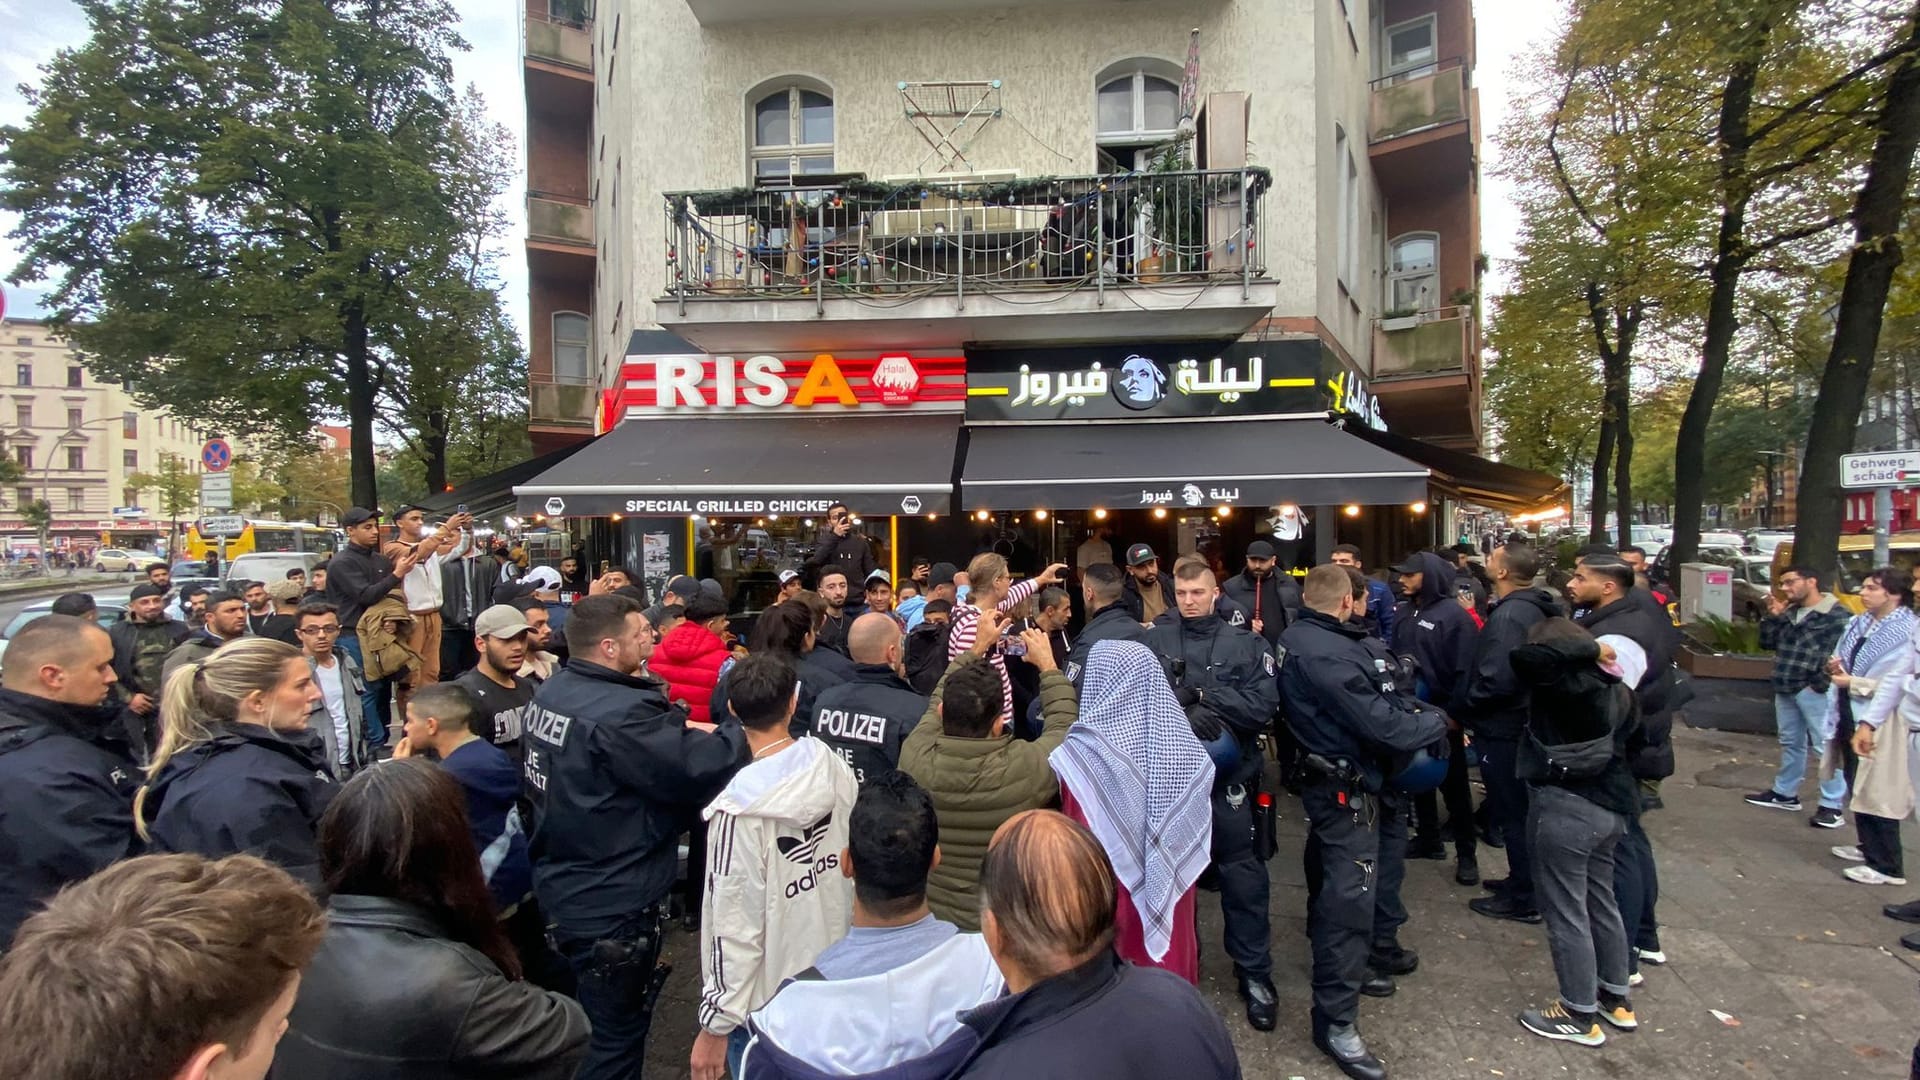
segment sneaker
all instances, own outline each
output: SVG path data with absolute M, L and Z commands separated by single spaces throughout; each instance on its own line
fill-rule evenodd
M 1618 1030 L 1629 1031 L 1637 1029 L 1637 1019 L 1627 998 L 1623 997 L 1616 998 L 1602 991 L 1600 998 L 1598 1014 L 1601 1020 Z
M 1646 980 L 1644 974 L 1638 971 L 1630 973 L 1629 980 L 1629 986 L 1636 988 L 1643 986 Z
M 1844 846 L 1833 846 L 1830 850 L 1834 856 L 1845 861 L 1860 863 L 1865 862 L 1865 858 L 1860 848 L 1854 844 Z
M 1651 950 L 1636 948 L 1635 952 L 1640 962 L 1657 966 L 1667 964 L 1668 958 L 1664 951 L 1659 949 Z
M 1818 828 L 1837 829 L 1844 825 L 1844 818 L 1841 811 L 1833 808 L 1820 807 L 1809 821 L 1810 826 Z
M 1529 1009 L 1519 1015 L 1518 1020 L 1526 1029 L 1545 1038 L 1576 1043 L 1584 1046 L 1595 1047 L 1604 1045 L 1606 1037 L 1596 1017 L 1592 1014 L 1575 1018 L 1559 1001 L 1543 1009 Z
M 1846 878 L 1857 883 L 1871 885 L 1888 885 L 1905 886 L 1906 878 L 1884 874 L 1864 864 L 1846 868 L 1842 873 Z
M 1748 795 L 1744 799 L 1749 804 L 1762 807 L 1788 811 L 1799 811 L 1803 807 L 1797 796 L 1781 795 L 1769 789 Z

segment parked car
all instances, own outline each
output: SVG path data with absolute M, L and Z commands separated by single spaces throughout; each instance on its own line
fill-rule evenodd
M 1864 609 L 1857 592 L 1865 574 L 1875 568 L 1875 538 L 1870 532 L 1840 536 L 1836 579 L 1826 588 L 1843 606 L 1856 613 Z M 1896 532 L 1889 539 L 1889 554 L 1891 563 L 1912 573 L 1920 573 L 1920 531 Z M 1788 539 L 1776 548 L 1771 559 L 1772 580 L 1777 581 L 1783 570 L 1794 562 L 1794 540 Z
M 26 625 L 36 619 L 51 613 L 53 600 L 49 599 L 30 604 L 17 613 L 0 631 L 0 659 L 3 659 L 7 643 Z M 125 618 L 126 605 L 120 601 L 110 602 L 97 602 L 97 621 L 102 628 L 108 628 Z
M 1766 615 L 1771 594 L 1772 566 L 1771 555 L 1741 555 L 1733 567 L 1732 584 L 1733 601 L 1732 609 L 1735 616 L 1757 621 Z
M 1751 553 L 1771 557 L 1781 544 L 1792 540 L 1793 534 L 1791 530 L 1769 529 L 1757 529 L 1746 534 L 1746 550 Z
M 1743 554 L 1739 545 L 1701 545 L 1697 561 L 1728 566 L 1734 566 Z M 1672 547 L 1668 545 L 1661 548 L 1647 570 L 1650 582 L 1657 587 L 1670 584 L 1675 576 L 1675 569 L 1670 562 Z
M 253 552 L 231 559 L 224 576 L 224 582 L 249 581 L 268 583 L 285 579 L 289 571 L 297 568 L 306 571 L 310 576 L 314 567 L 328 559 L 327 554 L 310 552 Z
M 131 552 L 120 549 L 104 548 L 94 554 L 94 564 L 100 570 L 110 572 L 123 572 L 127 571 L 144 572 L 148 567 L 156 565 L 166 565 L 165 558 L 145 552 Z

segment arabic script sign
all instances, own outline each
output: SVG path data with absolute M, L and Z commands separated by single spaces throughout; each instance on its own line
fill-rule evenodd
M 968 349 L 967 354 L 967 417 L 971 420 L 1032 420 L 1166 418 L 1315 413 L 1326 409 L 1319 383 L 1320 357 L 1317 342 L 1285 340 L 1264 342 L 1220 341 L 1163 342 L 1052 349 Z

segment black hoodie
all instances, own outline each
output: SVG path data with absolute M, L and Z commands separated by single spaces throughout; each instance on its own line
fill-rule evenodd
M 1410 656 L 1419 664 L 1418 684 L 1424 688 L 1422 699 L 1443 709 L 1449 716 L 1462 717 L 1467 713 L 1466 692 L 1473 659 L 1477 629 L 1471 616 L 1455 595 L 1455 572 L 1452 566 L 1434 553 L 1422 551 L 1412 557 L 1422 566 L 1422 582 L 1417 592 L 1398 607 L 1394 622 L 1392 648 L 1397 655 Z
M 1526 777 L 1535 783 L 1562 787 L 1604 808 L 1629 817 L 1638 816 L 1640 807 L 1637 785 L 1627 763 L 1628 743 L 1641 724 L 1633 691 L 1598 667 L 1599 645 L 1585 639 L 1578 642 L 1553 642 L 1522 645 L 1511 652 L 1510 664 L 1531 695 L 1528 724 L 1532 736 L 1548 747 L 1587 742 L 1611 733 L 1614 744 L 1612 760 L 1599 776 L 1578 779 Z
M 1485 626 L 1476 637 L 1472 665 L 1466 680 L 1466 713 L 1459 719 L 1476 738 L 1518 740 L 1527 721 L 1527 692 L 1508 660 L 1513 650 L 1525 644 L 1530 628 L 1548 618 L 1566 614 L 1556 599 L 1544 589 L 1529 587 L 1514 592 L 1492 604 Z

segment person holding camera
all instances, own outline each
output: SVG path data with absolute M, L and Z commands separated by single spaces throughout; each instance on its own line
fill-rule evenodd
M 848 582 L 863 581 L 877 568 L 871 546 L 864 534 L 855 531 L 852 515 L 846 503 L 836 502 L 828 508 L 826 526 L 816 535 L 814 552 L 804 563 L 811 579 L 817 582 L 821 573 L 830 568 L 842 570 Z
M 1361 1080 L 1386 1080 L 1386 1067 L 1367 1048 L 1357 1029 L 1359 995 L 1368 978 L 1377 914 L 1382 814 L 1380 802 L 1395 755 L 1410 755 L 1446 738 L 1446 714 L 1399 690 L 1397 668 L 1365 647 L 1366 629 L 1351 620 L 1355 589 L 1345 567 L 1325 565 L 1314 568 L 1305 579 L 1302 616 L 1281 634 L 1278 686 L 1286 723 L 1299 744 L 1307 766 L 1302 798 L 1310 823 L 1309 844 L 1318 855 L 1319 881 L 1308 916 L 1313 962 L 1312 1038 L 1346 1075 Z
M 1226 623 L 1216 612 L 1217 582 L 1211 569 L 1198 562 L 1180 565 L 1174 577 L 1174 598 L 1180 619 L 1151 626 L 1145 642 L 1159 659 L 1195 734 L 1214 757 L 1216 772 L 1213 786 L 1211 855 L 1221 897 L 1226 951 L 1233 961 L 1249 1024 L 1257 1030 L 1270 1032 L 1277 1024 L 1277 994 L 1271 978 L 1268 851 L 1255 841 L 1256 813 L 1265 759 L 1257 739 L 1268 730 L 1279 703 L 1275 659 L 1262 638 Z

